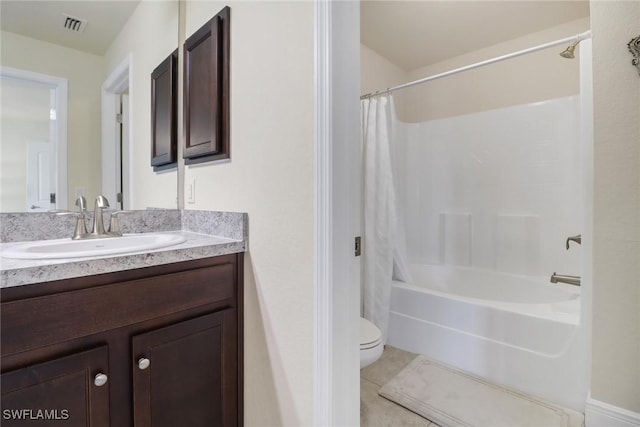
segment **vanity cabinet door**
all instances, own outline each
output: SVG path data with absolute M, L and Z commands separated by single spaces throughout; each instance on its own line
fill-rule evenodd
M 73 354 L 5 373 L 1 375 L 2 391 L 2 426 L 42 425 L 62 425 L 72 427 L 109 427 L 109 392 L 108 351 L 106 345 L 94 349 Z
M 234 426 L 238 425 L 238 363 L 236 309 L 227 309 L 172 325 L 133 337 L 134 426 L 139 427 L 173 427 L 182 425 L 191 427 Z

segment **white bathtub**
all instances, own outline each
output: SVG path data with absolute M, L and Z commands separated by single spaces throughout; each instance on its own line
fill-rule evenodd
M 508 386 L 583 412 L 588 389 L 588 351 L 586 336 L 580 322 L 580 288 L 569 285 L 548 283 L 548 278 L 533 278 L 497 273 L 493 271 L 466 268 L 424 265 L 411 265 L 411 271 L 415 284 L 393 282 L 388 340 L 390 345 L 417 353 Z

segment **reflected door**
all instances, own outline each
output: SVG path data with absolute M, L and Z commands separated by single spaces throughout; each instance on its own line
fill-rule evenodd
M 55 160 L 53 143 L 47 142 L 29 142 L 27 145 L 27 166 L 26 164 L 27 178 L 26 184 L 27 208 L 27 212 L 41 212 L 55 209 Z
M 3 212 L 36 212 L 66 208 L 66 135 L 66 80 L 58 78 L 6 67 L 0 67 L 0 89 L 2 93 L 0 100 L 0 207 Z

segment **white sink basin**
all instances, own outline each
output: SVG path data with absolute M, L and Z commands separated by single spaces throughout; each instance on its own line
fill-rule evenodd
M 53 259 L 87 257 L 132 253 L 166 247 L 186 242 L 186 237 L 179 234 L 159 233 L 144 233 L 142 234 L 126 234 L 120 237 L 80 240 L 62 239 L 27 242 L 3 250 L 1 254 L 3 258 L 20 259 Z

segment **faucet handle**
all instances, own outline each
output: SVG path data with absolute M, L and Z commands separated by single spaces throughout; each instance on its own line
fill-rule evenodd
M 581 244 L 581 234 L 577 235 L 568 237 L 566 241 L 566 250 L 569 250 L 570 246 L 570 241 L 573 241 L 579 244 Z
M 76 216 L 77 220 L 74 232 L 71 240 L 76 240 L 81 239 L 84 235 L 88 234 L 86 226 L 84 213 L 82 211 L 76 212 L 67 211 L 65 212 L 57 212 L 56 215 L 59 216 Z
M 113 235 L 122 236 L 122 230 L 121 230 L 118 217 L 121 215 L 132 213 L 134 211 L 124 210 L 116 211 L 111 213 L 110 219 L 110 223 L 108 232 Z

